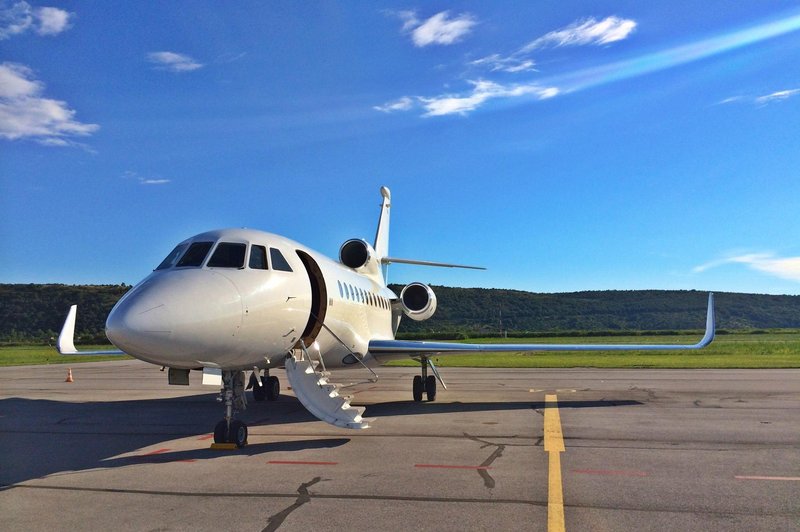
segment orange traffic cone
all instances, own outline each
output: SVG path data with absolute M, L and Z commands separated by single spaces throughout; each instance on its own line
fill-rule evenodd
M 73 383 L 74 381 L 71 368 L 68 368 L 68 373 L 65 382 L 69 383 Z

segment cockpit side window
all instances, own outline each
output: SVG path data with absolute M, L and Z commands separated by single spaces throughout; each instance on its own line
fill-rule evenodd
M 180 256 L 181 256 L 188 246 L 188 244 L 178 244 L 170 253 L 159 265 L 155 270 L 160 270 L 167 269 L 173 266 L 177 261 Z
M 249 267 L 252 269 L 259 269 L 264 270 L 268 269 L 266 254 L 266 247 L 257 245 L 252 245 L 251 248 L 249 262 Z
M 176 267 L 197 267 L 201 266 L 212 246 L 214 242 L 194 242 L 189 248 L 176 265 Z
M 220 242 L 216 248 L 211 258 L 208 262 L 207 267 L 234 268 L 242 268 L 244 265 L 244 261 L 247 245 L 243 243 L 236 243 Z
M 270 259 L 274 270 L 284 271 L 291 272 L 293 271 L 281 252 L 275 248 L 270 248 Z

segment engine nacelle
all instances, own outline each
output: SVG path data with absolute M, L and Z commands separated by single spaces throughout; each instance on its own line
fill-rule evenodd
M 428 285 L 418 282 L 414 282 L 404 287 L 400 294 L 400 298 L 404 314 L 415 321 L 423 321 L 429 319 L 435 312 L 437 305 L 437 300 L 434 292 Z
M 346 266 L 356 270 L 372 269 L 371 266 L 377 265 L 376 255 L 372 246 L 365 241 L 360 239 L 352 239 L 347 241 L 341 246 L 339 254 L 340 262 Z

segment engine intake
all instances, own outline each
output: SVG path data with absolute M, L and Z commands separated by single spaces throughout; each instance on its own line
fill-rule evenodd
M 400 294 L 400 298 L 404 314 L 413 320 L 418 321 L 423 321 L 429 319 L 435 312 L 437 305 L 437 300 L 434 292 L 428 285 L 418 282 L 414 282 L 404 287 Z
M 347 241 L 341 246 L 339 254 L 341 263 L 353 269 L 360 269 L 367 265 L 372 259 L 375 253 L 371 246 L 363 240 L 359 239 L 352 239 Z

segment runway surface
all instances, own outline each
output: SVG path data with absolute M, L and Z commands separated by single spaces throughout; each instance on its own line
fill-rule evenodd
M 223 413 L 215 388 L 201 386 L 194 371 L 190 387 L 167 386 L 167 374 L 137 360 L 73 365 L 74 383 L 65 383 L 66 366 L 0 367 L 0 530 L 77 530 L 114 528 L 120 530 L 544 530 L 800 530 L 800 370 L 600 370 L 442 369 L 448 391 L 440 389 L 436 403 L 411 402 L 412 368 L 380 368 L 378 382 L 368 382 L 366 370 L 334 373 L 340 383 L 361 382 L 348 388 L 355 404 L 368 406 L 365 416 L 376 418 L 371 429 L 356 431 L 335 428 L 311 417 L 285 387 L 289 384 L 282 372 L 276 372 L 284 388 L 279 402 L 252 403 L 242 417 L 250 426 L 250 446 L 236 451 L 211 451 L 210 431 Z

